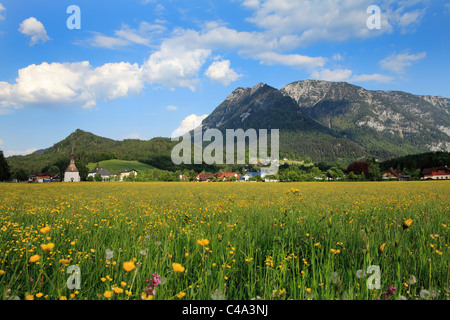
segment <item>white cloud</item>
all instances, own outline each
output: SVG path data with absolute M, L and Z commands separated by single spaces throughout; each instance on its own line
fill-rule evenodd
M 351 81 L 356 82 L 376 82 L 385 83 L 389 82 L 393 80 L 393 78 L 389 76 L 380 74 L 374 74 L 366 75 L 368 74 L 363 74 L 361 75 L 356 75 L 352 77 Z
M 206 71 L 205 74 L 208 78 L 212 80 L 220 83 L 226 86 L 240 78 L 242 76 L 229 67 L 231 63 L 229 60 L 223 60 L 221 61 L 214 61 L 209 67 Z
M 92 38 L 82 41 L 77 42 L 78 44 L 82 44 L 86 43 L 91 46 L 112 49 L 119 49 L 117 48 L 133 45 L 137 45 L 150 46 L 153 39 L 168 29 L 160 23 L 151 24 L 144 21 L 139 24 L 138 29 L 134 29 L 125 24 L 121 25 L 121 29 L 114 31 L 114 36 L 109 36 L 96 32 Z
M 5 19 L 4 11 L 6 11 L 6 8 L 2 5 L 4 4 L 0 3 L 0 21 Z
M 147 61 L 142 65 L 142 71 L 145 81 L 151 84 L 161 84 L 168 87 L 186 87 L 194 91 L 199 80 L 197 78 L 199 71 L 211 54 L 210 50 L 201 49 L 187 50 L 179 50 L 175 47 L 167 46 L 163 44 L 161 50 L 153 53 Z
M 329 69 L 322 69 L 320 70 L 316 70 L 310 75 L 313 79 L 329 81 L 346 81 L 350 79 L 352 75 L 352 70 L 346 69 L 337 69 L 333 70 Z
M 132 133 L 127 136 L 123 138 L 126 139 L 141 140 L 145 140 L 142 138 L 141 137 L 139 133 Z
M 192 130 L 193 130 L 201 125 L 203 120 L 208 117 L 207 113 L 206 115 L 199 116 L 195 114 L 191 114 L 183 120 L 182 121 L 179 127 L 173 132 L 171 136 L 172 138 L 179 137 Z
M 414 27 L 420 23 L 425 14 L 426 9 L 411 8 L 421 2 L 426 3 L 426 1 L 403 1 L 381 0 L 376 3 L 381 9 L 381 30 L 368 30 L 367 21 L 370 16 L 367 12 L 367 8 L 374 4 L 374 0 L 343 0 L 339 1 L 321 0 L 258 0 L 244 0 L 241 5 L 254 12 L 248 20 L 267 32 L 277 37 L 290 37 L 295 40 L 296 44 L 305 46 L 315 42 L 328 41 L 335 41 L 339 42 L 354 38 L 365 39 L 393 32 L 397 26 L 402 33 L 414 31 Z
M 23 151 L 18 151 L 10 150 L 4 151 L 4 155 L 5 157 L 16 156 L 23 156 L 31 154 L 37 151 L 39 149 L 35 148 L 33 148 Z
M 398 54 L 394 54 L 384 59 L 379 62 L 381 68 L 397 73 L 403 73 L 407 67 L 411 66 L 414 63 L 425 58 L 426 56 L 426 51 L 421 53 L 415 54 L 404 53 Z
M 32 38 L 30 40 L 30 45 L 32 46 L 40 42 L 44 43 L 50 39 L 47 34 L 46 30 L 43 24 L 35 18 L 31 17 L 21 22 L 19 29 L 21 33 Z
M 2 147 L 4 143 L 4 142 L 1 138 L 0 140 L 0 147 Z
M 326 63 L 326 59 L 322 57 L 313 57 L 305 56 L 297 54 L 282 54 L 274 52 L 264 52 L 257 55 L 257 56 L 261 61 L 261 63 L 269 65 L 278 64 L 284 65 L 292 67 L 300 68 L 313 69 L 311 68 L 322 67 Z
M 379 30 L 369 30 L 366 23 L 369 16 L 367 13 L 367 8 L 374 3 L 370 0 L 345 0 L 339 1 L 319 0 L 315 1 L 303 0 L 294 1 L 288 0 L 264 0 L 259 2 L 255 1 L 247 1 L 243 3 L 246 7 L 254 10 L 254 15 L 247 20 L 278 37 L 289 35 L 298 35 L 298 44 L 306 45 L 315 42 L 324 41 L 343 41 L 354 38 L 367 38 L 379 35 L 383 33 L 392 31 L 392 27 L 388 20 L 388 14 L 381 15 L 383 29 Z
M 311 74 L 311 78 L 319 80 L 331 81 L 342 82 L 342 81 L 349 82 L 379 82 L 383 83 L 388 82 L 393 80 L 393 78 L 385 75 L 379 74 L 370 74 L 354 75 L 352 70 L 348 69 L 320 69 L 315 71 Z
M 75 63 L 53 63 L 49 64 L 45 62 L 39 65 L 32 65 L 19 70 L 15 83 L 0 82 L 0 107 L 13 107 L 18 108 L 30 105 L 53 107 L 62 104 L 77 105 L 86 108 L 93 108 L 99 99 L 109 101 L 135 93 L 139 93 L 144 85 L 141 78 L 141 71 L 138 65 L 123 62 L 119 63 L 109 63 L 97 68 L 92 67 L 88 61 Z
M 176 111 L 178 108 L 175 106 L 170 105 L 166 107 L 166 110 L 171 111 Z

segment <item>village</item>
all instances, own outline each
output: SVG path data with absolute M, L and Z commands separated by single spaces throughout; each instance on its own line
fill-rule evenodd
M 236 172 L 219 172 L 215 173 L 205 172 L 198 173 L 195 177 L 189 177 L 184 174 L 179 174 L 176 180 L 187 182 L 276 182 L 297 181 L 294 179 L 283 179 L 279 174 L 275 175 L 268 175 L 262 171 L 252 172 L 246 167 L 242 167 L 242 173 Z M 99 182 L 106 181 L 113 181 L 117 182 L 130 181 L 134 181 L 139 174 L 138 170 L 132 168 L 125 170 L 110 171 L 105 168 L 97 167 L 89 172 L 86 180 Z M 40 183 L 55 182 L 82 182 L 80 174 L 75 164 L 75 157 L 72 151 L 69 164 L 62 177 L 48 173 L 37 173 L 29 176 L 28 182 Z M 324 174 L 317 169 L 313 172 L 312 181 L 333 181 L 348 180 L 350 175 L 353 181 L 355 176 L 352 171 L 348 177 L 340 170 L 336 168 L 332 168 Z M 446 166 L 441 166 L 436 168 L 426 168 L 421 171 L 420 180 L 450 180 L 450 169 Z M 401 171 L 390 168 L 381 174 L 380 180 L 385 181 L 412 181 L 411 175 L 403 174 Z

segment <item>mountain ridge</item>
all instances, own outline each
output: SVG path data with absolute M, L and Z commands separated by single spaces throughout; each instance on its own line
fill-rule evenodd
M 450 99 L 438 96 L 416 95 L 400 91 L 370 90 L 344 82 L 334 82 L 318 80 L 294 81 L 278 90 L 264 83 L 260 83 L 250 88 L 238 87 L 203 121 L 204 130 L 216 128 L 224 132 L 228 129 L 280 129 L 280 154 L 293 154 L 297 157 L 310 158 L 316 162 L 347 162 L 372 157 L 383 160 L 431 151 L 450 151 Z M 98 136 L 92 133 L 78 129 L 66 138 L 46 149 L 40 150 L 31 155 L 8 157 L 13 168 L 27 167 L 37 170 L 54 162 L 68 157 L 75 142 L 75 149 L 78 159 L 87 163 L 116 158 L 123 160 L 135 160 L 158 167 L 171 167 L 170 154 L 175 143 L 168 138 L 162 137 L 144 141 L 130 139 L 119 141 Z

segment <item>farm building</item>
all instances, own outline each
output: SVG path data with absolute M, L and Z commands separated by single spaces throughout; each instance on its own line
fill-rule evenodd
M 49 173 L 35 173 L 37 174 L 30 175 L 28 181 L 31 182 L 36 182 L 40 183 L 47 182 L 51 182 L 53 179 L 53 175 Z
M 229 180 L 236 179 L 236 180 L 240 178 L 241 176 L 240 174 L 236 172 L 231 172 L 233 173 L 219 173 L 215 175 L 217 179 L 219 179 L 225 181 Z
M 215 178 L 215 175 L 210 173 L 201 173 L 196 176 L 196 180 L 199 182 L 205 182 Z
M 446 166 L 440 166 L 442 167 L 434 168 L 427 168 L 422 171 L 422 175 L 421 179 L 445 180 L 450 180 L 450 169 Z
M 95 169 L 91 171 L 88 175 L 88 178 L 91 177 L 95 178 L 95 175 L 100 174 L 103 180 L 108 179 L 111 177 L 112 173 L 106 169 L 104 168 L 95 168 Z

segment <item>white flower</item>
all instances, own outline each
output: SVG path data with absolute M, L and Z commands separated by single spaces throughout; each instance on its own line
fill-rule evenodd
M 114 252 L 112 250 L 108 249 L 106 251 L 106 260 L 109 260 L 113 259 Z
M 140 253 L 142 255 L 147 255 L 148 251 L 149 250 L 141 250 Z
M 407 284 L 412 285 L 416 283 L 417 281 L 415 276 L 414 275 L 410 275 L 410 277 L 407 281 Z
M 356 275 L 356 277 L 360 279 L 365 277 L 365 272 L 362 270 L 357 270 Z
M 422 299 L 429 299 L 431 296 L 430 292 L 427 290 L 424 289 L 420 291 L 420 294 L 419 294 Z
M 407 300 L 407 298 L 405 296 L 401 295 L 400 295 L 398 299 L 399 300 Z

